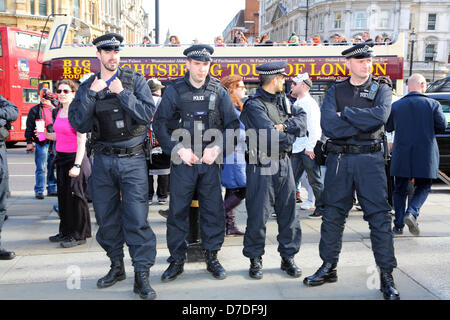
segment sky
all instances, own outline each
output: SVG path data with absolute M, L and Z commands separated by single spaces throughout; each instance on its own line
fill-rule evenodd
M 191 44 L 196 37 L 201 43 L 212 43 L 215 37 L 222 34 L 223 31 L 239 11 L 245 8 L 245 0 L 159 0 L 159 16 L 160 26 L 159 39 L 160 43 L 164 43 L 168 29 L 171 35 L 176 35 L 182 44 Z M 155 20 L 154 16 L 155 10 L 155 0 L 144 0 L 142 5 L 144 9 L 149 15 L 149 31 L 155 27 Z

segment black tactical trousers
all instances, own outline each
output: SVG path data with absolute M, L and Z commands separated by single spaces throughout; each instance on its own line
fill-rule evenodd
M 179 165 L 171 164 L 170 179 L 170 195 L 169 212 L 167 220 L 167 244 L 171 255 L 169 262 L 176 260 L 185 260 L 186 256 L 187 246 L 186 239 L 189 233 L 189 214 L 191 202 L 193 198 L 194 192 L 197 192 L 199 205 L 199 214 L 202 245 L 203 249 L 214 251 L 220 250 L 224 240 L 225 230 L 225 217 L 223 201 L 221 191 L 221 170 L 218 164 L 206 165 L 208 164 L 195 164 L 191 167 L 183 163 Z
M 266 167 L 257 166 L 252 164 L 248 164 L 246 170 L 247 179 L 246 200 L 246 205 L 248 217 L 246 230 L 244 238 L 244 246 L 243 253 L 245 257 L 252 258 L 261 256 L 265 253 L 266 223 L 268 218 L 274 211 L 277 215 L 278 231 L 277 239 L 279 244 L 278 251 L 282 257 L 290 257 L 298 253 L 301 243 L 301 238 L 302 234 L 299 219 L 299 215 L 295 207 L 296 203 L 296 189 L 290 158 L 286 157 L 278 161 L 273 160 L 272 165 L 277 162 L 278 169 L 270 175 Z
M 321 238 L 319 246 L 320 254 L 323 261 L 334 264 L 338 262 L 342 244 L 342 238 L 346 219 L 353 204 L 352 196 L 355 189 L 356 189 L 358 199 L 364 213 L 363 219 L 369 223 L 372 248 L 376 263 L 383 272 L 391 272 L 397 265 L 394 253 L 393 238 L 391 230 L 392 219 L 390 213 L 391 208 L 387 200 L 387 186 L 384 160 L 381 152 L 360 154 L 341 154 L 329 153 L 326 162 L 327 168 L 325 178 L 323 198 L 325 206 L 325 210 L 323 214 L 321 230 Z
M 0 196 L 0 249 L 1 247 L 1 233 L 4 220 L 6 213 L 6 199 L 8 191 L 8 168 L 6 151 L 6 147 L 4 141 L 0 141 Z
M 148 271 L 155 261 L 156 251 L 156 237 L 147 221 L 148 211 L 148 174 L 146 160 L 143 154 L 132 156 L 119 157 L 115 155 L 107 155 L 97 152 L 94 156 L 94 162 L 91 176 L 89 181 L 91 194 L 97 222 L 99 226 L 96 238 L 111 260 L 123 259 L 124 255 L 123 250 L 124 243 L 127 244 L 135 271 Z

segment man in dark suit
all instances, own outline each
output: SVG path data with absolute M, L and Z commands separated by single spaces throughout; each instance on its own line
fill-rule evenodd
M 441 105 L 436 101 L 423 94 L 426 88 L 426 80 L 421 74 L 413 74 L 408 80 L 408 94 L 393 104 L 391 113 L 386 126 L 387 131 L 395 131 L 390 173 L 394 178 L 394 203 L 395 215 L 393 233 L 401 234 L 405 223 L 412 234 L 417 236 L 420 232 L 417 221 L 420 209 L 425 201 L 431 188 L 432 179 L 437 179 L 439 163 L 439 152 L 435 134 L 445 131 L 447 124 Z M 407 209 L 406 207 L 407 189 L 408 183 L 413 177 L 415 181 L 415 191 Z

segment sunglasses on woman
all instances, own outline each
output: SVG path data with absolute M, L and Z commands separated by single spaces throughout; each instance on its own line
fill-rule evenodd
M 73 91 L 65 89 L 64 90 L 58 89 L 56 91 L 57 94 L 65 93 L 63 94 L 68 94 L 72 92 L 73 92 Z

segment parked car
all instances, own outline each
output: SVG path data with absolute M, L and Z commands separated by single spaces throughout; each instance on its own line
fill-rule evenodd
M 426 92 L 429 93 L 441 93 L 450 92 L 450 76 L 445 77 L 447 78 L 440 79 L 433 82 L 429 84 L 427 89 Z
M 426 95 L 433 99 L 438 101 L 441 105 L 447 121 L 447 128 L 445 133 L 436 135 L 438 145 L 440 154 L 440 162 L 439 169 L 445 173 L 445 174 L 450 175 L 450 122 L 450 92 L 435 92 L 433 93 L 426 93 Z

